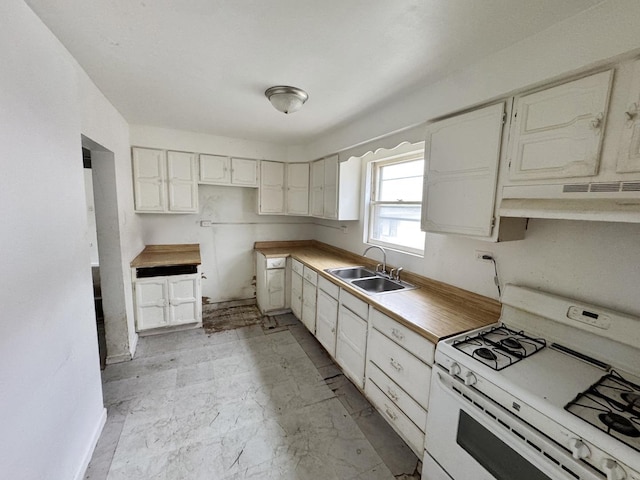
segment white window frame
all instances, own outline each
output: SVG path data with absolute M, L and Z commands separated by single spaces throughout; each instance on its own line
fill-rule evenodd
M 423 144 L 420 144 L 420 148 L 407 152 L 401 154 L 391 155 L 369 162 L 369 179 L 370 177 L 367 213 L 367 223 L 365 241 L 366 244 L 381 246 L 388 249 L 420 256 L 424 256 L 424 248 L 418 249 L 399 244 L 382 241 L 372 237 L 374 224 L 375 208 L 380 205 L 417 205 L 422 209 L 422 200 L 412 201 L 381 201 L 377 200 L 378 183 L 380 168 L 389 165 L 424 159 L 424 151 Z

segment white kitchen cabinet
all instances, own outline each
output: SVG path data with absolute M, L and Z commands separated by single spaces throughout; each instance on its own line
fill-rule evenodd
M 145 278 L 134 278 L 135 301 L 136 311 L 136 328 L 138 332 L 165 327 L 171 327 L 189 324 L 196 326 L 202 322 L 200 273 L 198 268 L 195 274 L 156 276 Z
M 600 155 L 604 128 L 607 114 L 613 70 L 609 70 L 537 92 L 516 97 L 512 118 L 510 157 L 510 180 L 522 180 L 583 177 L 597 175 L 600 162 Z
M 640 60 L 633 63 L 633 74 L 631 83 L 631 87 L 626 104 L 624 115 L 625 124 L 622 132 L 620 144 L 620 154 L 618 158 L 616 171 L 619 173 L 625 173 L 640 172 Z
M 337 155 L 311 162 L 311 190 L 310 195 L 311 215 L 317 217 L 338 220 L 359 220 L 361 168 L 361 159 L 353 156 L 344 162 L 340 162 Z
M 257 187 L 257 174 L 258 164 L 257 160 L 253 159 L 232 158 L 227 156 L 204 154 L 199 154 L 199 184 L 225 185 L 249 187 Z
M 286 167 L 286 215 L 309 215 L 309 182 L 310 168 L 309 163 L 289 163 Z
M 367 330 L 368 326 L 367 319 L 360 316 L 341 303 L 339 307 L 338 316 L 338 325 L 335 357 L 337 362 L 341 367 L 346 375 L 360 388 L 364 388 L 365 378 L 365 364 L 367 341 Z M 345 293 L 344 289 L 341 293 L 341 301 Z
M 302 322 L 310 332 L 315 335 L 316 329 L 316 313 L 317 291 L 317 273 L 312 269 L 305 265 L 303 268 L 303 289 Z
M 135 210 L 140 213 L 196 213 L 198 209 L 198 201 L 196 159 L 196 155 L 192 153 L 133 147 L 132 154 L 134 188 Z
M 286 310 L 286 257 L 268 258 L 261 253 L 257 253 L 256 284 L 256 296 L 259 309 L 263 314 Z
M 425 164 L 422 217 L 422 229 L 428 232 L 453 233 L 484 237 L 491 236 L 494 225 L 494 211 L 505 107 L 504 102 L 440 121 L 429 126 L 425 146 Z
M 285 177 L 285 164 L 281 162 L 267 161 L 260 161 L 260 168 L 259 207 L 259 214 L 285 214 L 285 191 L 284 187 Z
M 296 271 L 292 271 L 291 276 L 291 308 L 292 312 L 298 319 L 302 319 L 302 308 L 303 282 L 302 275 Z
M 316 337 L 326 350 L 332 357 L 336 357 L 336 333 L 338 314 L 338 300 L 323 290 L 318 289 L 317 296 Z

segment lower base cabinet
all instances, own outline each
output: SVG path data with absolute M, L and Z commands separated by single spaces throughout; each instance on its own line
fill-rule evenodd
M 338 300 L 334 298 L 328 293 L 319 287 L 317 295 L 316 333 L 316 337 L 323 346 L 332 357 L 336 358 L 336 335 L 338 316 Z
M 335 358 L 337 362 L 342 368 L 345 374 L 360 388 L 364 388 L 365 378 L 365 358 L 367 342 L 367 331 L 368 325 L 366 320 L 360 317 L 342 304 L 339 307 Z

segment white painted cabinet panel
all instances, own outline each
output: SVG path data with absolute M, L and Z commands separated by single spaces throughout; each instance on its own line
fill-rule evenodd
M 303 280 L 301 275 L 295 271 L 292 271 L 291 282 L 291 309 L 293 313 L 298 319 L 302 319 L 302 304 Z
M 231 181 L 232 185 L 254 187 L 258 186 L 257 175 L 258 164 L 257 160 L 250 159 L 231 158 Z
M 285 269 L 271 269 L 266 272 L 267 292 L 268 310 L 274 310 L 285 308 Z
M 344 162 L 339 162 L 338 155 L 311 162 L 310 212 L 312 216 L 323 218 L 342 220 L 358 220 L 359 216 L 361 172 L 361 159 L 353 156 Z
M 310 168 L 309 163 L 287 163 L 286 212 L 289 215 L 309 215 L 309 182 Z
M 341 304 L 339 308 L 338 317 L 338 326 L 335 357 L 337 362 L 342 368 L 345 373 L 358 387 L 363 388 L 364 384 L 367 340 L 367 321 L 356 314 Z
M 256 278 L 256 296 L 259 310 L 262 314 L 283 310 L 287 307 L 286 303 L 287 299 L 286 292 L 286 257 L 278 258 L 267 258 L 261 253 L 257 253 Z
M 201 302 L 199 293 L 199 278 L 195 275 L 167 277 L 167 281 L 169 296 L 169 324 L 174 325 L 199 322 L 199 305 Z
M 303 289 L 302 322 L 310 332 L 315 335 L 316 327 L 316 286 L 304 277 L 303 282 Z
M 617 164 L 617 173 L 623 173 L 640 172 L 640 60 L 634 63 L 634 69 L 630 91 L 626 107 L 625 116 L 625 126 L 622 133 L 620 147 L 620 154 Z
M 260 164 L 261 173 L 260 177 L 259 200 L 259 214 L 285 214 L 285 209 L 284 202 L 285 198 L 284 196 L 285 164 L 281 162 L 265 161 L 261 161 Z
M 492 234 L 498 168 L 503 127 L 503 121 L 505 104 L 501 103 L 437 122 L 429 126 L 425 146 L 425 166 L 422 217 L 422 229 L 429 232 L 454 233 L 487 237 Z
M 161 150 L 142 148 L 132 148 L 132 154 L 134 185 L 135 207 L 136 211 L 143 212 L 163 212 L 167 209 L 165 180 L 166 176 L 165 171 L 166 167 L 165 152 Z
M 318 160 L 311 163 L 311 180 L 310 203 L 311 216 L 322 217 L 324 214 L 324 170 L 325 160 Z
M 522 180 L 581 177 L 594 175 L 598 173 L 602 140 L 609 100 L 613 71 L 610 70 L 527 95 L 516 97 L 512 123 L 512 139 L 510 155 L 510 180 Z
M 336 219 L 338 215 L 338 156 L 334 154 L 334 156 L 326 158 L 324 162 L 324 175 L 323 216 L 332 219 Z
M 168 210 L 174 212 L 198 212 L 198 200 L 196 159 L 196 155 L 192 153 L 167 151 L 167 158 L 168 196 Z
M 165 277 L 152 277 L 154 278 L 140 279 L 135 282 L 136 304 L 136 314 L 137 330 L 142 330 L 167 326 L 167 283 Z
M 199 168 L 200 175 L 199 182 L 205 184 L 210 184 L 229 185 L 231 182 L 231 173 L 230 158 L 226 156 L 214 155 L 200 154 L 199 159 L 200 163 Z
M 317 298 L 316 336 L 318 340 L 332 357 L 336 357 L 336 328 L 338 316 L 338 301 L 322 289 L 318 289 Z

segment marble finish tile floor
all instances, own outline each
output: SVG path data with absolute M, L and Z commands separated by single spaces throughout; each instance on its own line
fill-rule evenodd
M 276 479 L 281 480 L 419 480 L 418 459 L 351 382 L 341 372 L 317 341 L 294 316 L 290 314 L 268 318 L 264 324 L 209 334 L 200 329 L 141 338 L 135 360 L 108 366 L 103 373 L 103 387 L 108 419 L 85 476 L 86 480 L 200 480 Z

